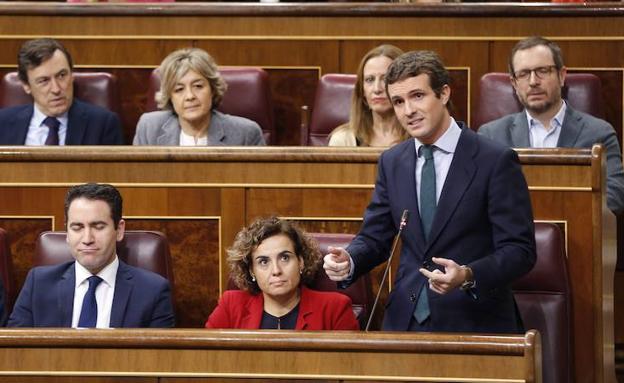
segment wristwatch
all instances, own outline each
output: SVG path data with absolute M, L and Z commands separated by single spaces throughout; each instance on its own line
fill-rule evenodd
M 465 270 L 466 270 L 466 276 L 467 274 L 466 280 L 459 286 L 460 290 L 464 291 L 469 294 L 472 298 L 476 300 L 477 298 L 474 289 L 476 287 L 476 283 L 473 277 L 473 274 L 471 268 L 467 266 L 463 265 L 460 267 Z

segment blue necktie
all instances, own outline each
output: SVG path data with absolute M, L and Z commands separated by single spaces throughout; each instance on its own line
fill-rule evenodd
M 44 119 L 43 124 L 49 128 L 49 132 L 45 141 L 45 145 L 59 145 L 59 133 L 60 121 L 54 117 L 49 117 L 49 116 Z
M 430 232 L 437 205 L 436 198 L 436 188 L 435 169 L 433 155 L 433 151 L 434 147 L 430 145 L 422 145 L 420 148 L 422 157 L 426 160 L 421 170 L 420 185 L 420 215 L 422 228 L 425 239 L 428 239 Z M 426 283 L 420 291 L 414 314 L 415 318 L 419 324 L 424 322 L 429 317 L 430 312 L 427 294 L 427 285 Z
M 97 303 L 95 293 L 97 287 L 102 281 L 101 277 L 96 276 L 92 276 L 88 278 L 89 284 L 88 290 L 84 297 L 82 307 L 78 324 L 78 327 L 87 328 L 92 328 L 96 327 L 97 321 Z

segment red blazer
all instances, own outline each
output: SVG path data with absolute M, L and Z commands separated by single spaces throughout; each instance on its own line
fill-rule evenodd
M 351 300 L 348 296 L 334 292 L 321 292 L 302 287 L 298 315 L 295 330 L 359 330 L 359 325 L 353 313 Z M 205 324 L 205 328 L 259 329 L 263 312 L 263 294 L 259 293 L 255 295 L 239 290 L 229 290 L 224 293 L 218 305 L 209 317 Z

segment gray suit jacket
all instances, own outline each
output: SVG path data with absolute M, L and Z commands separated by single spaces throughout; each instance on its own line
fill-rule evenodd
M 557 147 L 580 148 L 589 148 L 596 143 L 600 143 L 605 147 L 607 156 L 607 204 L 610 210 L 619 215 L 624 212 L 624 171 L 622 165 L 622 153 L 613 127 L 607 122 L 582 112 L 574 110 L 568 103 Z M 528 123 L 525 110 L 519 113 L 509 115 L 483 125 L 479 128 L 478 133 L 486 136 L 500 143 L 519 148 L 530 146 Z
M 213 109 L 208 134 L 208 141 L 210 145 L 219 146 L 240 146 L 265 145 L 262 131 L 257 123 L 246 118 L 224 114 Z M 133 145 L 151 145 L 178 146 L 180 143 L 180 132 L 181 128 L 176 115 L 170 111 L 156 111 L 154 112 L 144 113 L 139 120 L 133 141 Z

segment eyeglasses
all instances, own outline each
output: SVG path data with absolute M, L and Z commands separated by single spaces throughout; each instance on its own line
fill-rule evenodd
M 558 67 L 555 65 L 550 65 L 548 66 L 544 66 L 531 69 L 527 69 L 515 72 L 514 73 L 514 79 L 522 81 L 528 81 L 533 72 L 538 79 L 543 79 L 552 73 L 553 69 L 555 69 Z

